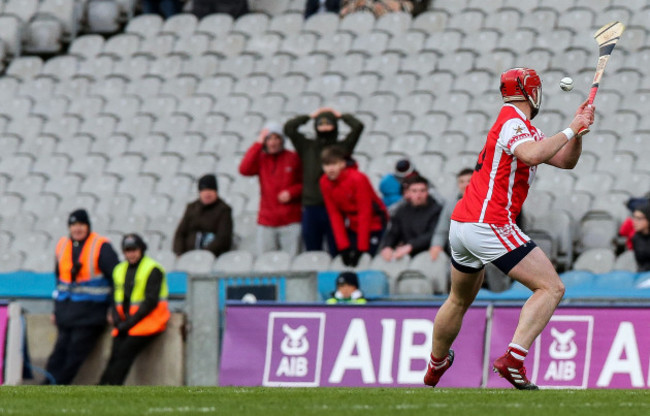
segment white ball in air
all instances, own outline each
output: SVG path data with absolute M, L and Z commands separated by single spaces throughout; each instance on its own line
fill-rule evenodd
M 573 82 L 572 78 L 568 77 L 565 77 L 560 80 L 560 86 L 563 91 L 571 91 L 573 88 Z

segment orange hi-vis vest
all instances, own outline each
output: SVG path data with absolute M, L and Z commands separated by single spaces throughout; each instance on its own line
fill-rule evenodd
M 134 286 L 131 293 L 129 311 L 131 316 L 138 311 L 141 303 L 145 300 L 145 293 L 148 279 L 154 268 L 158 268 L 162 273 L 162 279 L 158 303 L 155 309 L 128 330 L 128 335 L 133 336 L 141 336 L 152 335 L 164 331 L 170 316 L 167 299 L 168 295 L 168 287 L 164 268 L 153 259 L 145 255 L 141 259 L 135 274 Z M 128 262 L 124 261 L 117 265 L 113 271 L 114 295 L 115 307 L 120 317 L 125 321 L 126 318 L 123 307 L 124 299 L 124 288 L 128 266 Z M 116 337 L 119 332 L 115 328 L 111 334 Z
M 67 300 L 78 301 L 108 302 L 110 294 L 110 281 L 104 278 L 98 264 L 101 246 L 109 240 L 92 231 L 85 241 L 78 259 L 81 266 L 76 276 L 72 277 L 72 271 L 74 264 L 72 257 L 73 249 L 73 241 L 68 237 L 62 237 L 57 244 L 55 253 L 57 258 L 59 275 L 55 295 L 57 301 Z

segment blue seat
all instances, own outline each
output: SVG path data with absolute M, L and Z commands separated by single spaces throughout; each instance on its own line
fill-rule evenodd
M 637 273 L 637 277 L 635 281 L 635 287 L 643 289 L 646 288 L 650 288 L 650 272 L 640 272 L 642 273 Z
M 388 278 L 383 272 L 374 270 L 357 271 L 360 288 L 366 298 L 370 299 L 389 295 L 389 287 Z M 336 288 L 336 280 L 341 271 L 320 271 L 317 277 L 317 285 L 319 295 L 322 301 L 329 299 Z
M 50 272 L 41 273 L 26 271 L 18 271 L 16 272 L 0 274 L 0 298 L 32 298 L 51 299 L 55 286 L 55 281 L 54 274 Z
M 563 273 L 560 276 L 562 281 L 567 288 L 579 286 L 583 286 L 588 287 L 592 285 L 594 280 L 595 275 L 591 272 L 583 270 L 576 270 Z
M 477 295 L 476 299 L 485 301 L 506 300 L 523 300 L 527 299 L 531 296 L 532 292 L 527 287 L 520 283 L 515 281 L 509 289 L 505 291 L 501 292 L 493 292 L 485 289 L 481 289 Z
M 169 295 L 172 297 L 184 297 L 187 292 L 187 273 L 183 272 L 173 271 L 166 274 L 169 291 Z
M 634 285 L 637 274 L 633 272 L 618 270 L 602 274 L 596 275 L 594 281 L 594 287 L 599 288 L 616 291 L 617 290 L 632 288 Z

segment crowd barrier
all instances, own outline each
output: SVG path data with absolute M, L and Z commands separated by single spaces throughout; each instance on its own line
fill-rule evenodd
M 252 305 L 232 304 L 227 307 L 219 377 L 219 384 L 223 386 L 315 386 L 421 387 L 430 350 L 433 322 L 438 306 L 430 304 L 406 305 L 322 306 L 318 305 Z M 647 329 L 650 313 L 647 307 L 585 307 L 560 307 L 531 348 L 526 362 L 529 378 L 543 388 L 647 388 L 650 384 L 650 333 Z M 440 382 L 439 387 L 476 387 L 503 388 L 512 386 L 491 371 L 491 363 L 504 353 L 518 321 L 520 307 L 485 304 L 470 308 L 455 344 L 456 361 Z

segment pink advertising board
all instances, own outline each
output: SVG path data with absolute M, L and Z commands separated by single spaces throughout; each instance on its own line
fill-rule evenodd
M 543 388 L 649 388 L 650 381 L 650 308 L 559 308 L 549 323 L 531 347 L 526 363 L 529 378 Z M 519 308 L 494 308 L 493 321 L 490 339 L 490 362 L 502 355 L 518 321 Z M 509 387 L 508 383 L 491 372 L 486 387 Z
M 263 386 L 351 386 L 386 387 L 391 386 L 412 387 L 421 386 L 430 350 L 433 321 L 437 308 L 429 306 L 365 306 L 229 306 L 226 310 L 226 326 L 224 334 L 219 378 L 220 385 Z M 439 383 L 440 387 L 479 387 L 481 383 L 486 316 L 486 307 L 476 307 L 469 310 L 454 348 L 464 359 L 454 364 L 454 370 Z

